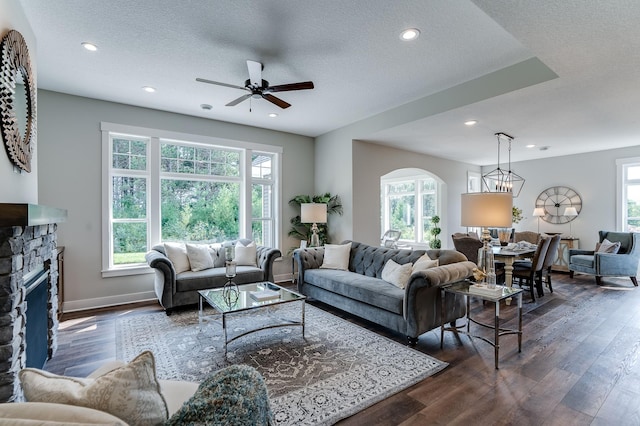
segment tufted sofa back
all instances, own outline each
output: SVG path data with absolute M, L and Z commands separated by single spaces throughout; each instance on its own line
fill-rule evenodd
M 399 264 L 413 263 L 426 253 L 432 259 L 439 259 L 439 264 L 442 265 L 458 262 L 465 261 L 464 255 L 453 250 L 412 250 L 394 249 L 377 246 L 372 246 L 358 242 L 350 241 L 345 241 L 341 244 L 352 242 L 349 265 L 349 270 L 353 272 L 372 277 L 381 278 L 382 272 L 386 263 L 390 259 Z

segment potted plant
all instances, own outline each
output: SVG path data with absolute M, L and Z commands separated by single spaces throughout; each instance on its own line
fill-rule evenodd
M 431 219 L 432 226 L 430 230 L 432 237 L 430 241 L 430 247 L 433 249 L 441 249 L 441 240 L 437 236 L 441 233 L 441 229 L 438 225 L 440 221 L 439 216 L 435 215 Z

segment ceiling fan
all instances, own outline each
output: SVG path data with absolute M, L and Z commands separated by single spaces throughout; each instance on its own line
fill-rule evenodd
M 262 75 L 263 65 L 258 61 L 246 60 L 250 79 L 245 80 L 245 87 L 210 80 L 196 77 L 196 81 L 216 85 L 244 90 L 249 92 L 230 102 L 225 106 L 234 106 L 250 98 L 258 99 L 262 98 L 274 104 L 283 109 L 290 107 L 291 105 L 283 100 L 271 94 L 273 92 L 279 92 L 310 89 L 314 89 L 314 85 L 311 81 L 295 83 L 273 86 L 269 86 L 269 82 L 262 79 Z

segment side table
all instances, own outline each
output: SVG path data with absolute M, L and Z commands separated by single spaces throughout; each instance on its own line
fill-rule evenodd
M 443 348 L 444 336 L 444 331 L 452 331 L 465 334 L 471 337 L 480 339 L 490 344 L 494 347 L 495 368 L 499 369 L 499 359 L 500 337 L 505 335 L 514 334 L 518 335 L 518 351 L 521 352 L 522 338 L 522 289 L 502 286 L 502 294 L 496 297 L 469 292 L 469 286 L 474 283 L 467 280 L 451 284 L 442 288 L 443 292 L 441 299 L 442 303 L 441 310 L 441 349 Z M 462 330 L 464 325 L 457 327 L 453 326 L 449 327 L 445 327 L 445 297 L 446 293 L 461 295 L 465 296 L 466 302 L 466 331 Z M 493 302 L 495 307 L 494 323 L 493 325 L 480 322 L 470 317 L 470 297 L 475 297 L 484 301 Z M 517 297 L 518 315 L 518 329 L 514 329 L 500 328 L 500 301 L 513 297 Z M 493 341 L 483 336 L 474 335 L 470 331 L 470 324 L 471 322 L 484 327 L 494 329 L 494 337 Z

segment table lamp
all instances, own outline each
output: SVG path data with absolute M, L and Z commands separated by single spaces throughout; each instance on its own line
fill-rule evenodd
M 483 192 L 479 193 L 465 193 L 461 195 L 461 225 L 465 227 L 482 227 L 482 240 L 484 244 L 482 248 L 481 256 L 479 256 L 479 266 L 485 274 L 493 273 L 495 276 L 495 266 L 493 262 L 493 251 L 489 244 L 491 238 L 488 227 L 507 228 L 512 227 L 512 217 L 513 197 L 511 193 L 506 193 Z
M 327 205 L 323 203 L 303 203 L 301 206 L 301 223 L 313 223 L 311 228 L 312 234 L 310 242 L 310 247 L 316 247 L 320 246 L 317 223 L 327 223 Z
M 545 216 L 545 212 L 544 208 L 540 207 L 536 207 L 533 212 L 532 216 L 537 217 L 538 224 L 537 222 L 538 231 L 537 229 L 538 234 L 540 233 L 539 229 L 540 217 L 541 217 Z
M 569 234 L 569 238 L 573 238 L 572 236 L 572 232 L 571 228 L 572 226 L 571 222 L 572 222 L 574 217 L 578 216 L 578 213 L 575 207 L 567 207 L 564 212 L 564 216 L 566 216 L 570 218 L 569 220 L 570 230 Z

